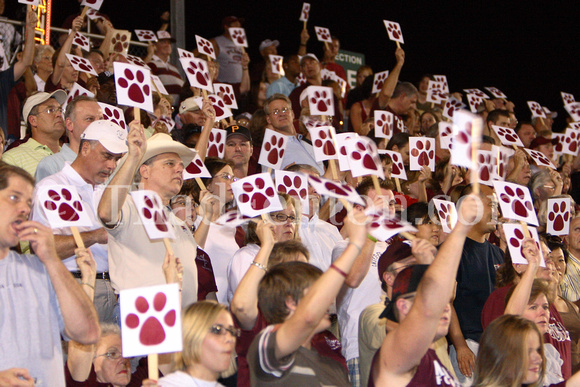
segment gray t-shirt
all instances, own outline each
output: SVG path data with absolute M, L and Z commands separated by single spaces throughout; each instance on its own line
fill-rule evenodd
M 11 368 L 24 368 L 28 370 L 31 376 L 37 379 L 37 385 L 44 386 L 65 386 L 60 334 L 64 331 L 64 324 L 56 294 L 50 280 L 45 267 L 35 255 L 21 255 L 11 250 L 4 259 L 0 259 L 0 370 L 5 370 Z

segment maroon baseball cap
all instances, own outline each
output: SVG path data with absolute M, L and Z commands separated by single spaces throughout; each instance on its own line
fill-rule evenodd
M 411 256 L 412 256 L 411 246 L 408 244 L 401 241 L 398 241 L 389 246 L 383 253 L 380 257 L 377 264 L 379 279 L 382 282 L 384 272 L 386 271 L 388 267 L 394 263 L 402 260 Z
M 393 321 L 398 322 L 394 312 L 395 305 L 398 298 L 405 295 L 416 291 L 423 276 L 429 267 L 429 265 L 417 264 L 408 267 L 399 272 L 394 281 L 393 288 L 392 298 L 384 310 L 378 318 L 387 318 Z
M 550 143 L 554 145 L 555 145 L 559 142 L 557 138 L 550 139 L 542 136 L 537 136 L 539 137 L 534 138 L 530 145 L 530 149 L 534 149 L 540 146 L 540 145 L 544 145 Z

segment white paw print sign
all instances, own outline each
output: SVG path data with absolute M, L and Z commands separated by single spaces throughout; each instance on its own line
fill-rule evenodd
M 439 135 L 440 145 L 441 149 L 450 149 L 450 146 L 452 142 L 453 136 L 453 125 L 450 123 L 442 121 L 438 123 Z
M 95 76 L 99 76 L 95 70 L 89 60 L 79 56 L 68 54 L 66 54 L 67 59 L 68 59 L 72 66 L 75 70 L 87 73 Z
M 494 157 L 494 167 L 492 173 L 493 180 L 505 180 L 509 159 L 515 152 L 513 149 L 501 146 L 492 145 L 492 153 Z
M 213 83 L 215 94 L 221 97 L 226 107 L 233 109 L 238 109 L 238 105 L 236 99 L 234 89 L 232 85 L 224 83 Z
M 383 20 L 389 36 L 389 39 L 400 43 L 403 44 L 404 42 L 402 31 L 400 26 L 399 23 L 391 21 L 385 20 Z
M 324 27 L 315 26 L 315 30 L 317 37 L 318 41 L 332 43 L 332 41 L 331 34 L 329 29 Z
M 409 137 L 410 161 L 410 170 L 421 170 L 424 166 L 428 166 L 432 172 L 435 170 L 435 139 L 423 137 Z
M 285 74 L 283 67 L 283 57 L 278 55 L 269 55 L 270 64 L 272 72 L 272 73 L 277 74 L 284 76 Z
M 361 136 L 347 142 L 346 148 L 349 159 L 349 163 L 352 176 L 354 177 L 370 175 L 374 175 L 384 179 L 384 171 L 378 153 L 376 145 L 373 140 L 367 137 Z
M 482 119 L 478 116 L 472 113 L 462 110 L 460 110 L 454 114 L 453 125 L 453 140 L 451 152 L 451 164 L 469 168 L 473 168 L 472 161 L 472 144 L 475 140 L 476 144 L 480 144 L 481 140 L 483 124 Z
M 215 120 L 218 121 L 229 117 L 233 115 L 231 111 L 226 105 L 224 101 L 218 95 L 214 94 L 208 95 L 208 99 L 214 109 L 215 113 Z M 203 97 L 194 97 L 194 101 L 201 109 L 203 106 Z
M 407 180 L 406 172 L 401 154 L 399 152 L 388 150 L 379 150 L 378 153 L 381 154 L 388 154 L 392 161 L 392 165 L 391 178 L 397 178 Z
M 445 103 L 443 112 L 443 116 L 449 119 L 453 119 L 455 112 L 459 110 L 464 108 L 466 106 L 463 103 L 454 97 L 451 97 L 447 99 Z
M 299 199 L 301 204 L 303 214 L 309 214 L 308 180 L 306 175 L 299 173 L 280 170 L 275 170 L 275 181 L 277 192 L 285 193 L 292 197 Z
M 99 10 L 104 0 L 84 0 L 81 2 L 81 6 L 87 6 L 95 10 Z
M 212 43 L 208 40 L 198 35 L 195 35 L 197 48 L 200 54 L 204 54 L 213 59 L 216 59 L 216 55 L 214 47 Z
M 493 175 L 494 158 L 492 152 L 493 151 L 489 151 L 478 149 L 477 152 L 478 169 L 479 183 L 489 186 L 493 186 Z
M 181 57 L 180 61 L 188 79 L 191 86 L 205 90 L 212 94 L 213 88 L 208 65 L 206 61 L 202 59 L 196 58 L 191 58 Z
M 503 226 L 503 230 L 509 250 L 511 259 L 514 264 L 529 264 L 523 253 L 524 241 L 525 237 L 521 224 L 505 223 Z M 545 267 L 545 263 L 541 247 L 540 246 L 537 230 L 535 227 L 528 227 L 530 235 L 535 242 L 539 251 L 540 257 L 541 258 L 540 265 L 541 267 Z
M 559 158 L 563 153 L 564 142 L 566 135 L 565 133 L 552 133 L 552 139 L 556 139 L 557 141 L 553 148 L 554 150 L 554 157 Z
M 386 241 L 388 240 L 397 234 L 404 232 L 417 232 L 418 230 L 410 224 L 393 216 L 389 211 L 383 208 L 379 209 L 371 208 L 369 210 L 365 211 L 366 215 L 371 217 L 368 225 L 369 233 L 378 240 L 382 241 Z
M 427 93 L 427 102 L 437 104 L 441 104 L 445 102 L 449 98 L 448 94 L 444 90 L 444 86 L 443 82 L 429 81 Z
M 150 70 L 150 68 L 140 57 L 132 55 L 125 55 L 126 59 L 132 64 L 142 67 L 143 67 Z M 164 93 L 167 94 L 169 93 Z
M 336 146 L 334 141 L 335 131 L 332 126 L 322 126 L 320 127 L 313 127 L 308 129 L 311 138 L 315 160 L 318 162 L 331 159 L 337 159 L 338 157 Z
M 395 120 L 393 112 L 378 110 L 374 110 L 374 132 L 376 138 L 384 138 L 389 139 L 393 136 L 394 130 L 394 122 Z
M 73 44 L 74 44 L 78 46 L 83 50 L 89 52 L 91 48 L 90 40 L 85 36 L 84 35 L 77 31 L 73 40 Z
M 44 186 L 38 189 L 37 196 L 38 200 L 51 227 L 52 228 L 77 227 L 91 227 L 92 223 L 87 211 L 89 210 L 84 206 L 78 193 L 75 186 L 55 185 L 49 186 Z
M 469 89 L 464 89 L 463 91 L 468 95 L 470 94 L 478 97 L 484 99 L 489 99 L 489 96 L 487 95 L 481 90 L 477 88 L 473 88 Z
M 172 131 L 175 126 L 175 122 L 170 116 L 166 116 L 162 115 L 154 120 L 151 126 L 155 128 L 157 124 L 161 124 L 165 126 L 168 132 L 171 133 Z
M 87 17 L 91 20 L 101 19 L 105 19 L 105 17 L 95 9 L 89 8 L 89 9 L 86 13 Z
M 384 83 L 387 78 L 389 74 L 388 70 L 380 72 L 374 74 L 373 83 L 372 93 L 374 94 L 379 92 L 382 90 Z
M 334 116 L 335 112 L 334 101 L 334 96 L 332 88 L 328 87 L 320 86 L 309 86 L 307 89 L 309 106 L 311 115 L 317 115 Z
M 234 44 L 239 47 L 248 47 L 248 41 L 247 43 L 246 33 L 244 28 L 234 27 L 233 28 L 229 28 L 229 32 L 230 36 L 231 37 Z
M 128 127 L 125 121 L 123 110 L 117 107 L 107 104 L 99 102 L 98 104 L 101 108 L 104 118 L 105 119 L 113 122 L 121 127 L 126 130 L 128 130 Z
M 215 223 L 226 227 L 235 228 L 251 221 L 252 218 L 246 217 L 236 210 L 232 210 L 225 213 L 216 220 Z
M 580 121 L 580 102 L 573 102 L 566 105 L 565 104 L 565 108 L 574 121 Z
M 574 155 L 574 156 L 578 154 L 580 138 L 580 129 L 576 129 L 568 128 L 565 133 L 565 136 L 563 140 L 563 144 L 562 153 Z
M 576 102 L 575 101 L 575 98 L 573 94 L 564 92 L 561 92 L 561 96 L 563 101 L 564 106 L 565 105 Z
M 301 72 L 296 78 L 296 82 L 297 86 L 300 86 L 306 84 L 307 82 L 306 76 Z
M 508 98 L 507 95 L 497 88 L 495 87 L 485 87 L 486 90 L 495 98 L 503 99 L 507 99 Z
M 164 238 L 175 239 L 175 236 L 172 224 L 170 223 L 164 210 L 164 207 L 160 198 L 156 192 L 148 190 L 138 190 L 130 193 L 132 197 L 144 227 L 148 235 L 151 240 Z
M 432 199 L 436 211 L 435 211 L 439 218 L 444 233 L 450 233 L 453 229 L 457 223 L 458 217 L 456 208 L 455 203 L 449 201 L 437 199 Z
M 513 183 L 495 181 L 493 183 L 498 200 L 503 216 L 506 218 L 524 222 L 537 226 L 538 226 L 538 221 L 529 189 L 527 187 Z
M 75 82 L 72 87 L 68 94 L 64 104 L 62 106 L 63 109 L 66 109 L 66 106 L 75 98 L 82 95 L 83 96 L 87 96 L 92 98 L 95 96 L 93 93 L 81 86 L 79 84 Z
M 183 349 L 181 318 L 180 290 L 178 284 L 169 284 L 121 290 L 120 304 L 123 356 L 127 358 L 152 354 L 178 352 Z
M 549 198 L 547 202 L 547 219 L 546 232 L 551 235 L 568 235 L 570 226 L 571 214 L 571 201 L 569 197 L 567 198 Z
M 152 84 L 157 92 L 167 95 L 169 94 L 165 88 L 159 77 L 153 74 L 151 74 L 151 78 Z
M 557 169 L 550 159 L 543 154 L 542 152 L 525 148 L 524 149 L 532 158 L 536 164 L 536 165 L 540 167 L 543 166 L 548 167 L 555 170 Z
M 436 82 L 440 82 L 443 83 L 443 87 L 442 89 L 445 93 L 449 94 L 449 88 L 447 79 L 446 75 L 433 75 L 433 77 Z
M 177 49 L 178 51 L 178 57 L 181 58 L 195 58 L 195 56 L 192 52 L 182 49 L 178 47 Z
M 546 118 L 545 112 L 544 111 L 542 107 L 538 102 L 532 101 L 527 101 L 528 106 L 532 114 L 533 119 L 534 118 Z
M 150 41 L 155 42 L 158 40 L 156 35 L 154 31 L 150 30 L 146 30 L 136 29 L 134 31 L 139 41 L 145 42 L 149 42 Z
M 282 169 L 282 164 L 286 146 L 288 142 L 288 136 L 280 134 L 270 129 L 266 129 L 259 158 L 259 164 L 271 169 Z
M 137 66 L 118 62 L 114 62 L 114 71 L 118 104 L 123 105 L 140 108 L 153 113 L 153 104 L 151 80 L 151 74 L 150 70 Z
M 310 10 L 311 7 L 309 3 L 303 3 L 303 5 L 300 16 L 299 21 L 307 22 L 309 18 L 309 14 Z
M 470 108 L 471 113 L 477 113 L 479 109 L 484 102 L 484 98 L 474 94 L 467 94 L 468 103 Z
M 127 30 L 115 30 L 112 38 L 111 43 L 110 50 L 116 53 L 121 53 L 125 55 L 128 53 L 129 47 L 131 40 L 131 32 Z
M 351 132 L 347 132 L 345 133 L 340 133 L 336 134 L 336 141 L 338 149 L 338 158 L 339 168 L 341 171 L 345 171 L 350 170 L 350 167 L 348 153 L 346 145 L 352 139 L 358 137 L 358 134 Z
M 310 175 L 308 175 L 308 181 L 319 195 L 333 197 L 339 199 L 344 199 L 349 202 L 365 206 L 365 202 L 353 187 L 343 183 L 330 180 L 321 177 Z
M 510 147 L 515 146 L 520 147 L 524 147 L 524 146 L 516 132 L 511 128 L 507 127 L 503 127 L 495 125 L 491 125 L 492 128 L 497 135 L 503 145 Z
M 183 172 L 183 176 L 184 180 L 187 180 L 195 178 L 210 178 L 212 177 L 210 173 L 204 163 L 201 159 L 197 153 L 194 158 L 190 164 L 186 167 Z
M 210 133 L 209 138 L 207 153 L 207 157 L 214 157 L 223 158 L 225 153 L 225 146 L 227 131 L 222 129 L 213 128 Z
M 242 214 L 250 217 L 254 217 L 271 212 L 282 210 L 283 208 L 281 203 L 271 176 L 268 172 L 249 176 L 232 183 L 231 186 L 237 202 L 239 210 Z

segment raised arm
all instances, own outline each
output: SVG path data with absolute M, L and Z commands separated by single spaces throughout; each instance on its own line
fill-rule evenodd
M 434 340 L 441 316 L 451 299 L 455 284 L 455 278 L 466 236 L 477 215 L 478 205 L 481 210 L 481 202 L 477 196 L 469 195 L 463 201 L 460 207 L 461 219 L 440 248 L 438 254 L 423 276 L 416 293 L 415 300 L 406 317 L 402 320 L 397 329 L 387 335 L 380 349 L 380 359 L 378 372 L 383 376 L 385 372 L 391 375 L 403 375 L 417 366 L 428 348 Z
M 130 122 L 130 131 L 128 137 L 128 152 L 123 164 L 109 183 L 105 189 L 98 207 L 98 215 L 102 222 L 106 225 L 114 226 L 119 222 L 121 210 L 124 204 L 135 174 L 141 160 L 146 151 L 147 145 L 143 127 L 138 120 Z M 112 211 L 116 208 L 116 212 Z
M 195 148 L 198 154 L 202 161 L 205 161 L 208 145 L 210 133 L 214 126 L 216 113 L 209 99 L 204 98 L 202 109 L 205 119 L 204 125 L 197 142 Z
M 56 61 L 54 67 L 53 72 L 51 77 L 54 85 L 59 85 L 67 60 L 66 54 L 70 52 L 74 38 L 77 32 L 82 28 L 83 20 L 84 19 L 79 16 L 73 20 L 72 24 L 71 31 L 67 37 L 60 50 Z
M 310 36 L 307 29 L 305 28 L 301 31 L 300 36 L 300 44 L 297 55 L 303 56 L 306 55 L 307 51 L 307 43 L 310 37 Z
M 104 59 L 109 57 L 111 43 L 113 35 L 115 30 L 112 24 L 109 20 L 103 19 L 97 19 L 97 25 L 101 24 L 102 28 L 105 32 L 105 36 L 100 46 L 99 45 L 99 50 L 103 55 Z M 98 20 L 101 20 L 101 23 L 98 23 Z
M 22 59 L 15 63 L 14 68 L 14 80 L 17 81 L 32 64 L 33 62 L 35 44 L 34 43 L 35 28 L 37 20 L 36 13 L 29 9 L 26 16 L 25 41 L 23 52 Z
M 251 330 L 255 325 L 258 315 L 258 290 L 260 281 L 264 276 L 266 272 L 263 268 L 267 267 L 270 254 L 274 245 L 273 224 L 264 222 L 263 220 L 258 220 L 256 228 L 256 233 L 260 239 L 261 247 L 253 261 L 257 264 L 250 265 L 235 291 L 230 306 L 230 310 L 236 317 L 242 329 L 247 330 Z
M 523 254 L 529 263 L 527 269 L 516 286 L 505 308 L 504 314 L 522 315 L 524 312 L 528 304 L 532 287 L 540 262 L 540 254 L 535 242 L 533 239 L 529 238 L 523 241 Z
M 367 235 L 365 214 L 360 210 L 354 209 L 345 220 L 345 225 L 349 239 L 349 244 L 343 253 L 333 264 L 310 288 L 305 296 L 300 300 L 295 311 L 280 327 L 276 339 L 276 346 L 275 353 L 278 360 L 295 352 L 307 339 L 313 335 L 316 328 L 334 301 L 345 280 L 343 273 L 349 273 L 357 256 L 360 254 Z
M 202 220 L 195 232 L 194 236 L 195 240 L 199 247 L 204 248 L 208 236 L 209 228 L 214 213 L 214 209 L 218 207 L 217 206 L 219 202 L 219 198 L 213 195 L 207 190 L 202 190 L 200 193 L 200 204 Z M 194 211 L 196 209 L 191 209 Z
M 390 99 L 391 98 L 396 86 L 399 79 L 400 73 L 404 63 L 405 57 L 405 53 L 403 49 L 399 47 L 395 50 L 395 55 L 397 63 L 396 64 L 389 74 L 383 85 L 378 97 L 378 103 L 380 108 L 385 108 Z
M 249 55 L 245 52 L 242 56 L 242 77 L 240 87 L 240 94 L 243 95 L 247 94 L 250 90 L 251 86 L 250 81 L 249 64 L 250 60 Z

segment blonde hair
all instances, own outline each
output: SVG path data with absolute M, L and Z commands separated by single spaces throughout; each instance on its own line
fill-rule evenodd
M 222 311 L 227 311 L 227 307 L 214 301 L 206 300 L 196 302 L 188 307 L 183 314 L 182 318 L 183 348 L 182 352 L 176 353 L 173 359 L 173 370 L 186 370 L 190 365 L 201 362 L 202 352 L 202 344 L 210 329 Z
M 482 336 L 475 365 L 473 386 L 504 386 L 517 387 L 521 386 L 528 368 L 528 352 L 525 344 L 529 335 L 537 335 L 540 341 L 540 353 L 542 360 L 540 367 L 540 374 L 538 380 L 529 386 L 535 387 L 542 386 L 545 370 L 545 360 L 543 338 L 535 323 L 522 317 L 513 315 L 503 315 L 495 320 L 487 327 Z

